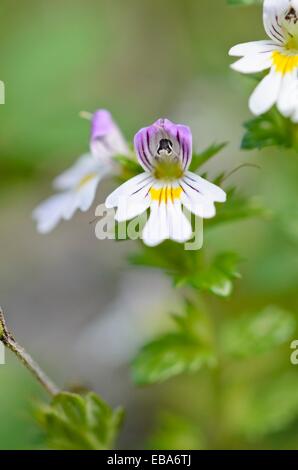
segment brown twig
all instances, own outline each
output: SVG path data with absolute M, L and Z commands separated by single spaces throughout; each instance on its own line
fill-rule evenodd
M 13 352 L 22 363 L 33 375 L 52 397 L 59 393 L 59 388 L 54 384 L 33 359 L 16 341 L 10 332 L 8 331 L 4 315 L 2 310 L 0 306 L 0 340 L 9 350 Z

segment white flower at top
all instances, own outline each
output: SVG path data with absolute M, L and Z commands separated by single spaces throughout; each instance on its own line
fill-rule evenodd
M 54 229 L 61 219 L 69 220 L 77 210 L 86 211 L 90 208 L 94 200 L 98 184 L 105 176 L 113 171 L 114 167 L 114 163 L 112 157 L 116 155 L 128 155 L 129 151 L 128 147 L 118 127 L 113 120 L 111 114 L 105 110 L 98 110 L 92 115 L 91 124 L 90 153 L 81 156 L 73 166 L 54 180 L 54 188 L 59 192 L 40 204 L 33 212 L 33 217 L 37 223 L 37 228 L 40 233 L 47 233 Z
M 173 123 L 166 119 L 160 119 L 150 126 L 142 129 L 136 134 L 134 141 L 135 150 L 140 164 L 143 168 L 144 172 L 134 177 L 117 188 L 107 199 L 105 203 L 107 208 L 117 208 L 115 218 L 119 223 L 132 219 L 141 214 L 150 208 L 150 215 L 142 234 L 144 243 L 150 246 L 155 246 L 167 239 L 183 243 L 192 237 L 192 225 L 182 211 L 182 206 L 192 213 L 202 218 L 212 218 L 216 214 L 214 202 L 225 202 L 226 194 L 222 189 L 188 170 L 192 157 L 192 135 L 189 127 Z
M 252 112 L 256 115 L 260 115 L 268 111 L 272 106 L 276 104 L 278 109 L 285 117 L 289 117 L 294 122 L 298 122 L 298 0 L 264 0 L 263 13 L 264 27 L 270 39 L 240 44 L 232 48 L 229 53 L 232 56 L 242 57 L 231 66 L 235 70 L 244 73 L 255 73 L 270 69 L 269 73 L 262 80 L 258 85 L 250 98 L 249 105 Z

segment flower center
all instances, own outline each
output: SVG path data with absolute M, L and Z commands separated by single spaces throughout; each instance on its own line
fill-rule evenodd
M 157 152 L 158 155 L 165 154 L 166 154 L 170 155 L 173 151 L 173 146 L 172 142 L 168 139 L 161 139 L 159 145 Z
M 290 36 L 285 46 L 288 51 L 292 52 L 292 54 L 293 54 L 297 53 L 298 49 L 298 37 L 292 36 Z
M 285 18 L 285 20 L 291 23 L 292 21 L 295 25 L 297 23 L 298 19 L 296 11 L 292 6 L 286 15 Z
M 170 201 L 174 202 L 176 199 L 180 199 L 181 194 L 182 192 L 182 188 L 180 187 L 174 187 L 176 188 L 169 187 L 165 187 L 157 189 L 157 188 L 152 187 L 150 190 L 150 195 L 152 200 L 166 203 Z
M 153 172 L 154 177 L 159 180 L 163 180 L 170 181 L 176 180 L 182 177 L 183 175 L 183 170 L 179 161 L 175 160 L 171 158 L 168 157 L 157 160 Z
M 276 71 L 283 74 L 284 75 L 291 72 L 296 68 L 298 67 L 298 51 L 294 54 L 288 54 L 282 53 L 278 51 L 274 51 L 272 54 L 273 65 L 274 65 Z
M 286 48 L 290 50 L 293 49 L 298 49 L 298 17 L 296 9 L 292 6 L 291 6 L 287 13 L 286 13 L 282 22 L 282 27 L 287 37 Z

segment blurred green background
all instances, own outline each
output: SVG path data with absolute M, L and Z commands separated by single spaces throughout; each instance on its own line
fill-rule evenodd
M 290 342 L 279 349 L 251 360 L 244 369 L 241 361 L 229 366 L 215 388 L 224 404 L 220 414 L 210 401 L 209 388 L 211 379 L 207 372 L 151 388 L 136 390 L 129 376 L 128 364 L 137 347 L 167 323 L 168 298 L 172 295 L 167 280 L 134 268 L 127 269 L 125 255 L 133 249 L 133 245 L 97 241 L 94 234 L 94 211 L 79 215 L 47 236 L 37 236 L 30 214 L 34 207 L 51 193 L 51 180 L 88 148 L 88 122 L 79 118 L 79 111 L 106 107 L 111 111 L 129 140 L 139 128 L 162 116 L 191 125 L 196 149 L 201 150 L 212 142 L 229 141 L 227 149 L 207 165 L 213 175 L 244 162 L 256 162 L 262 169 L 244 169 L 231 178 L 244 193 L 260 198 L 274 215 L 270 220 L 242 222 L 216 230 L 209 241 L 222 250 L 238 250 L 245 261 L 242 265 L 242 277 L 231 300 L 212 300 L 211 306 L 218 323 L 244 312 L 258 311 L 269 304 L 297 313 L 298 244 L 297 154 L 275 149 L 257 153 L 240 151 L 243 121 L 249 118 L 247 100 L 254 81 L 229 70 L 228 48 L 239 42 L 264 38 L 260 7 L 227 7 L 225 0 L 125 0 L 25 0 L 1 0 L 0 11 L 2 22 L 0 37 L 1 79 L 6 85 L 6 104 L 0 107 L 0 203 L 1 225 L 0 248 L 0 302 L 5 310 L 9 325 L 19 340 L 60 383 L 82 383 L 94 389 L 112 404 L 127 406 L 127 418 L 119 446 L 134 448 L 147 445 L 172 448 L 220 447 L 233 448 L 298 448 L 298 369 L 290 365 Z M 30 409 L 40 397 L 39 388 L 12 357 L 8 355 L 6 366 L 0 366 L 0 449 L 37 448 L 42 442 L 30 415 Z M 96 200 L 102 202 L 113 182 L 104 182 Z M 205 423 L 204 431 L 190 421 L 194 418 Z M 155 299 L 148 299 L 148 286 L 154 286 Z M 255 383 L 260 385 L 262 393 L 253 389 Z

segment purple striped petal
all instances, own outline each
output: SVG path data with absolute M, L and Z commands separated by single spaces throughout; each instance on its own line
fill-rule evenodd
M 118 154 L 126 155 L 130 152 L 124 138 L 120 130 L 114 121 L 110 112 L 101 108 L 95 112 L 92 117 L 91 126 L 90 148 L 93 155 L 103 158 L 106 157 L 111 157 Z
M 277 44 L 284 45 L 286 41 L 290 39 L 297 34 L 298 26 L 297 22 L 298 16 L 298 6 L 296 0 L 264 0 L 263 15 L 264 26 L 267 33 Z
M 160 157 L 162 153 L 165 153 L 179 159 L 180 162 L 183 169 L 188 169 L 192 156 L 192 136 L 190 128 L 184 125 L 174 123 L 167 119 L 159 119 L 153 125 L 141 129 L 135 136 L 134 141 L 135 150 L 141 165 L 146 171 L 150 171 L 154 168 L 155 164 Z

